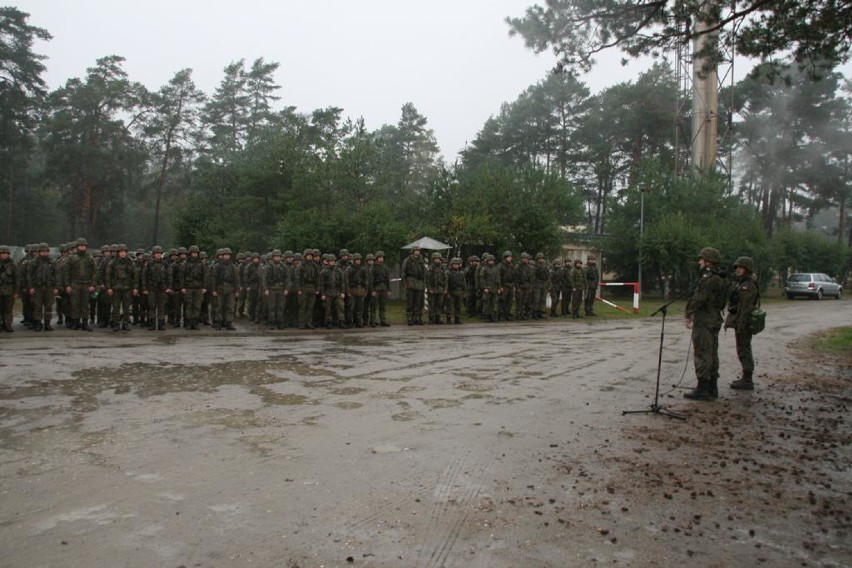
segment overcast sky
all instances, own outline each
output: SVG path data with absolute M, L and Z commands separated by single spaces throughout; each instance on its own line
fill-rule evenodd
M 533 0 L 213 0 L 20 0 L 13 5 L 31 15 L 30 24 L 49 30 L 54 40 L 36 45 L 36 51 L 48 56 L 46 79 L 51 89 L 61 86 L 70 77 L 82 77 L 99 56 L 118 55 L 126 58 L 125 69 L 131 78 L 154 90 L 166 83 L 179 69 L 190 67 L 197 86 L 210 96 L 221 80 L 224 66 L 245 57 L 248 66 L 258 56 L 282 64 L 276 75 L 282 105 L 292 105 L 302 112 L 337 105 L 351 118 L 363 116 L 370 130 L 398 122 L 402 105 L 410 101 L 428 120 L 446 159 L 451 162 L 466 143 L 473 140 L 487 118 L 499 111 L 501 103 L 514 100 L 528 86 L 542 79 L 556 61 L 551 53 L 536 55 L 526 48 L 521 37 L 509 38 L 506 16 L 521 16 Z M 635 77 L 648 63 L 619 64 L 620 54 L 614 52 L 602 55 L 593 73 L 583 78 L 593 92 Z
M 282 105 L 295 105 L 302 113 L 326 106 L 342 106 L 345 115 L 354 118 L 363 116 L 370 130 L 398 122 L 402 105 L 410 101 L 428 120 L 445 157 L 450 161 L 473 138 L 489 116 L 498 112 L 501 103 L 514 100 L 526 87 L 542 79 L 556 60 L 550 53 L 537 55 L 525 48 L 521 37 L 509 38 L 506 16 L 521 16 L 533 0 L 278 0 L 170 0 L 21 0 L 9 3 L 32 15 L 29 23 L 49 30 L 54 40 L 36 45 L 36 51 L 48 56 L 46 79 L 51 89 L 61 86 L 70 77 L 81 77 L 97 58 L 115 54 L 126 58 L 125 69 L 131 78 L 156 90 L 182 68 L 191 67 L 196 85 L 210 95 L 221 80 L 224 66 L 245 57 L 248 65 L 259 56 L 282 64 L 276 75 Z M 618 64 L 614 53 L 609 66 L 601 65 L 587 81 L 594 91 L 634 76 Z

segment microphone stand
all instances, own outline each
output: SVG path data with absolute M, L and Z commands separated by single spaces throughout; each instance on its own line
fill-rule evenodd
M 645 410 L 630 410 L 622 411 L 622 415 L 631 414 L 643 414 L 647 413 L 662 414 L 680 420 L 686 420 L 686 416 L 667 410 L 665 407 L 659 404 L 660 381 L 662 357 L 664 341 L 666 316 L 667 315 L 668 307 L 676 301 L 681 299 L 693 291 L 697 284 L 696 282 L 685 291 L 657 309 L 657 310 L 650 315 L 653 317 L 659 313 L 662 313 L 660 340 L 658 355 L 658 362 L 656 374 L 656 383 L 654 400 L 649 409 Z

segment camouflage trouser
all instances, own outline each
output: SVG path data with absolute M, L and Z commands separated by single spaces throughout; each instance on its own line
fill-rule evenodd
M 586 315 L 592 315 L 594 312 L 594 307 L 597 287 L 588 287 L 586 290 L 585 304 L 584 305 Z
M 285 309 L 284 322 L 286 326 L 295 327 L 298 325 L 299 315 L 299 297 L 295 294 L 291 293 L 286 297 L 285 304 Z
M 482 311 L 482 316 L 488 319 L 493 317 L 495 309 L 495 295 L 493 292 L 489 292 L 481 291 Z
M 449 309 L 448 314 L 452 316 L 456 322 L 460 322 L 463 301 L 464 297 L 463 292 L 451 293 L 446 299 Z
M 201 288 L 187 288 L 186 293 L 183 297 L 183 302 L 185 306 L 187 319 L 196 320 L 200 318 L 201 314 L 200 313 L 204 295 Z
M 582 305 L 583 301 L 583 289 L 578 289 L 576 290 L 572 290 L 571 299 L 571 310 L 574 315 L 579 315 L 580 306 Z M 565 302 L 565 300 L 562 301 Z
M 406 291 L 406 313 L 408 321 L 422 321 L 422 315 L 424 303 L 424 289 L 418 289 L 408 288 Z
M 325 322 L 327 326 L 333 323 L 345 323 L 345 315 L 343 309 L 342 300 L 339 294 L 334 294 L 332 295 L 325 295 L 324 304 Z
M 283 288 L 276 288 L 268 290 L 269 295 L 267 296 L 268 314 L 268 320 L 270 324 L 283 325 L 285 316 L 285 309 L 288 296 L 285 296 Z
M 346 305 L 346 321 L 347 325 L 363 326 L 363 318 L 362 318 L 364 309 L 365 297 L 362 292 L 358 295 L 354 295 L 348 298 L 348 301 Z
M 14 297 L 10 294 L 0 294 L 0 324 L 9 328 L 11 328 L 13 321 Z
M 48 287 L 37 287 L 34 294 L 30 296 L 33 304 L 33 313 L 32 318 L 34 322 L 41 322 L 47 324 L 51 323 L 52 315 L 52 311 L 54 300 L 53 290 Z
M 551 289 L 549 293 L 551 300 L 551 314 L 557 314 L 558 307 L 560 300 L 562 296 L 560 289 Z M 565 300 L 563 296 L 562 311 L 563 316 L 567 312 Z
M 477 305 L 477 294 L 476 290 L 470 290 L 467 294 L 465 301 L 467 314 L 469 316 L 474 316 L 478 314 Z
M 88 282 L 84 284 L 72 284 L 72 289 L 70 297 L 71 303 L 71 315 L 72 319 L 81 321 L 79 323 L 86 323 L 87 311 L 89 300 L 89 292 L 88 288 L 91 286 Z
M 544 315 L 546 308 L 546 303 L 547 289 L 543 286 L 538 286 L 533 288 L 533 299 L 532 303 L 534 311 Z
M 567 315 L 572 313 L 572 308 L 571 304 L 573 291 L 571 288 L 562 288 L 561 291 L 562 300 L 561 311 L 561 315 Z
M 442 292 L 429 292 L 428 296 L 429 300 L 429 312 L 430 322 L 437 322 L 441 321 L 442 311 L 444 297 Z
M 166 310 L 165 308 L 167 295 L 164 290 L 151 290 L 146 297 L 146 301 L 147 311 L 146 315 L 149 323 L 159 321 L 165 321 L 166 317 Z
M 120 321 L 126 325 L 129 324 L 133 301 L 132 291 L 128 289 L 125 290 L 113 289 L 112 300 L 112 310 L 113 318 L 112 323 L 113 327 L 117 327 Z
M 515 294 L 514 287 L 510 287 L 504 288 L 499 298 L 499 312 L 498 317 L 507 321 L 511 315 L 511 311 L 515 300 Z
M 525 319 L 529 317 L 531 312 L 532 289 L 528 287 L 519 287 L 517 291 L 516 306 L 516 317 Z
M 754 369 L 754 362 L 751 345 L 752 335 L 751 330 L 743 330 L 735 329 L 735 335 L 737 355 L 743 371 L 749 373 L 753 373 Z
M 231 286 L 221 286 L 215 289 L 217 295 L 215 299 L 215 313 L 214 320 L 221 322 L 231 322 L 235 312 L 236 296 L 236 290 Z
M 316 300 L 315 289 L 312 287 L 304 287 L 299 297 L 299 313 L 298 324 L 300 328 L 313 323 L 313 314 Z
M 173 325 L 178 326 L 184 316 L 185 305 L 184 300 L 185 300 L 184 295 L 177 293 L 171 295 L 172 300 L 169 312 L 169 317 L 170 321 Z
M 718 337 L 721 326 L 695 325 L 694 323 L 692 330 L 692 339 L 694 355 L 694 364 L 696 376 L 699 381 L 710 381 L 717 380 L 719 376 Z
M 261 293 L 259 283 L 253 283 L 250 287 L 250 289 L 243 292 L 248 295 L 247 301 L 248 303 L 248 317 L 250 321 L 257 321 L 261 319 L 261 306 L 260 295 Z M 238 309 L 238 315 L 242 315 L 243 311 L 242 309 Z M 243 299 L 241 296 L 241 302 Z
M 23 320 L 28 322 L 31 321 L 33 312 L 33 304 L 31 298 L 28 293 L 25 289 L 20 295 L 22 304 L 22 312 Z
M 375 296 L 373 296 L 371 303 L 371 308 L 370 323 L 372 324 L 385 323 L 386 321 L 387 292 L 383 290 L 374 292 Z

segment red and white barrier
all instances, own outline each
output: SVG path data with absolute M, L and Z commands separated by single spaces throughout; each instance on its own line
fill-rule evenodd
M 602 289 L 603 287 L 626 286 L 633 286 L 633 314 L 639 314 L 639 283 L 635 282 L 600 282 L 599 285 Z M 618 307 L 602 298 L 602 292 L 596 299 L 601 301 L 616 308 L 626 312 L 623 308 Z

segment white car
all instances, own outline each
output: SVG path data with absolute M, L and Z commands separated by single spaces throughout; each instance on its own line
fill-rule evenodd
M 785 284 L 784 292 L 788 299 L 793 299 L 797 296 L 804 296 L 813 299 L 821 300 L 825 296 L 833 297 L 838 300 L 842 298 L 842 286 L 823 273 L 796 273 L 789 276 Z

